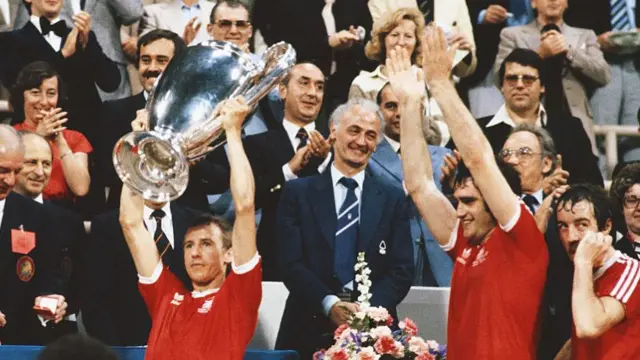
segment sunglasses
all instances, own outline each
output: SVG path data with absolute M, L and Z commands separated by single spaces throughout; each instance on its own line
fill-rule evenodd
M 539 77 L 531 75 L 505 75 L 504 78 L 505 82 L 510 86 L 513 87 L 517 86 L 518 83 L 521 79 L 525 86 L 530 86 L 539 79 Z
M 230 20 L 226 20 L 222 19 L 224 20 L 219 20 L 215 22 L 216 25 L 222 29 L 227 30 L 231 29 L 234 24 L 238 30 L 246 30 L 251 24 L 249 21 L 241 20 L 234 21 Z

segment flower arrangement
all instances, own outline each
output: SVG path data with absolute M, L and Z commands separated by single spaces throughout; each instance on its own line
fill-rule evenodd
M 342 325 L 335 330 L 334 335 L 335 344 L 328 349 L 314 353 L 314 360 L 383 360 L 387 359 L 432 360 L 446 360 L 446 346 L 431 340 L 426 341 L 417 335 L 418 329 L 416 325 L 412 320 L 407 318 L 399 322 L 399 329 L 392 331 L 393 319 L 386 309 L 379 307 L 371 307 L 369 303 L 371 296 L 369 291 L 371 284 L 368 276 L 371 272 L 366 263 L 364 253 L 359 253 L 355 269 L 357 274 L 355 279 L 358 284 L 360 311 L 352 315 L 348 323 Z

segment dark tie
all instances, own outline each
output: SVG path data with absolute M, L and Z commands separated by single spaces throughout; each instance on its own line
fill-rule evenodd
M 171 263 L 173 259 L 173 250 L 168 239 L 166 235 L 162 229 L 162 220 L 166 215 L 163 210 L 154 210 L 151 215 L 155 219 L 156 223 L 156 228 L 154 234 L 154 239 L 159 253 L 165 266 L 171 267 Z
M 398 148 L 397 153 L 400 157 L 401 155 L 401 148 Z
M 536 208 L 539 204 L 538 200 L 532 195 L 526 194 L 528 195 L 524 195 L 522 199 L 533 215 L 534 213 L 535 215 L 535 210 Z
M 425 24 L 428 24 L 433 21 L 433 1 L 435 0 L 418 0 L 418 5 L 419 9 L 422 13 L 424 16 L 425 20 Z
M 355 275 L 356 251 L 359 229 L 359 201 L 355 194 L 355 190 L 358 186 L 357 182 L 350 178 L 342 177 L 339 182 L 347 188 L 347 194 L 339 212 L 338 217 L 334 251 L 334 270 L 340 282 L 343 286 L 354 280 Z
M 296 136 L 296 138 L 300 140 L 300 141 L 296 149 L 296 151 L 307 145 L 308 138 L 308 134 L 306 130 L 304 128 L 300 128 L 297 133 Z
M 49 20 L 44 17 L 40 17 L 40 24 L 43 36 L 46 36 L 49 32 L 53 31 L 57 36 L 62 37 L 66 34 L 66 24 L 64 20 L 61 20 L 52 25 Z
M 83 11 L 85 9 L 86 1 L 87 0 L 81 0 L 80 2 L 80 6 Z

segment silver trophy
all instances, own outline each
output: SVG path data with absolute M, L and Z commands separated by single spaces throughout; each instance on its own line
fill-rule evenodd
M 221 101 L 238 96 L 243 96 L 249 106 L 255 107 L 259 101 L 285 77 L 296 61 L 296 54 L 291 45 L 282 42 L 269 47 L 260 60 L 229 42 L 211 40 L 191 47 L 172 60 L 158 80 L 146 106 L 149 113 L 149 131 L 131 132 L 120 139 L 113 150 L 113 161 L 115 169 L 121 180 L 145 199 L 157 202 L 166 202 L 180 197 L 187 187 L 189 175 L 189 163 L 199 159 L 226 141 L 221 120 L 215 116 L 214 110 Z

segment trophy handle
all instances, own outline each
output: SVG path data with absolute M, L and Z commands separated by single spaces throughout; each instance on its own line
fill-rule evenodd
M 289 72 L 296 62 L 296 53 L 294 49 L 290 44 L 283 42 L 279 42 L 269 47 L 263 55 L 262 59 L 264 66 L 262 72 L 258 74 L 256 83 L 242 94 L 247 104 L 252 107 L 255 107 L 259 101 L 271 91 Z

